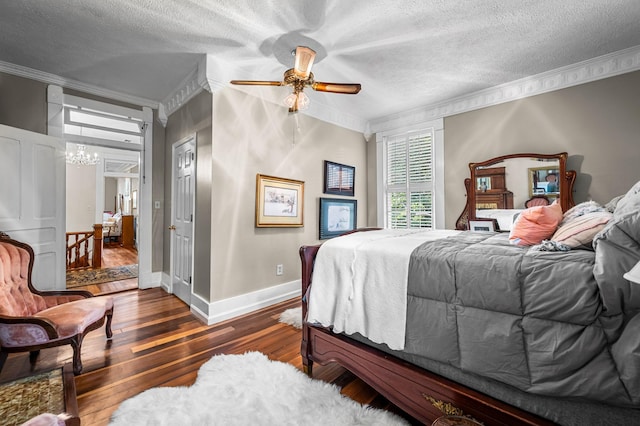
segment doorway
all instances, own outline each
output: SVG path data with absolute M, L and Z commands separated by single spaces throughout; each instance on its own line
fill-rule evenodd
M 87 290 L 95 294 L 104 294 L 138 288 L 138 200 L 140 176 L 139 152 L 122 150 L 97 145 L 88 147 L 80 146 L 83 153 L 93 161 L 75 164 L 67 159 L 66 178 L 66 227 L 67 245 L 71 250 L 67 255 L 66 287 Z M 78 150 L 79 144 L 67 143 L 67 155 L 70 159 Z M 75 262 L 79 254 L 87 256 L 88 262 Z M 80 239 L 88 236 L 84 245 L 75 243 Z

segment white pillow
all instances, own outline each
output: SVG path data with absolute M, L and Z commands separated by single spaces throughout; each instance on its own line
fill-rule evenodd
M 561 226 L 574 219 L 585 214 L 593 212 L 598 212 L 605 211 L 605 208 L 598 203 L 594 201 L 587 201 L 576 205 L 568 210 L 563 214 L 563 219 L 559 226 Z

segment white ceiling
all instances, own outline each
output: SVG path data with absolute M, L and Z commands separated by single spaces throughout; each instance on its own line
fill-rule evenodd
M 225 84 L 231 79 L 281 80 L 283 72 L 294 64 L 290 52 L 298 45 L 310 46 L 319 52 L 313 70 L 317 81 L 362 83 L 362 91 L 357 95 L 327 94 L 306 89 L 312 103 L 348 113 L 367 121 L 443 101 L 613 52 L 640 45 L 640 0 L 448 0 L 55 0 L 2 1 L 0 12 L 0 61 L 158 103 L 165 101 L 194 69 L 205 53 L 221 66 L 214 78 Z M 285 96 L 288 88 L 243 87 L 244 92 L 278 90 Z

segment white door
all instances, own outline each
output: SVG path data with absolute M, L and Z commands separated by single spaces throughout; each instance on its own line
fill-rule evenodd
M 30 244 L 35 254 L 33 277 L 33 285 L 40 290 L 62 290 L 66 288 L 65 197 L 65 145 L 62 139 L 7 126 L 0 125 L 0 231 L 6 232 L 11 238 Z
M 194 197 L 195 185 L 195 135 L 173 144 L 172 157 L 172 219 L 170 228 L 171 238 L 170 256 L 171 260 L 170 272 L 172 279 L 172 292 L 187 304 L 191 303 L 193 246 Z

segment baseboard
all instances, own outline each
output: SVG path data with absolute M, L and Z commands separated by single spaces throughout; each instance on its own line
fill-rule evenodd
M 164 272 L 161 272 L 160 286 L 168 293 L 172 293 L 170 275 Z
M 152 288 L 160 286 L 162 281 L 162 272 L 151 272 L 153 273 L 140 274 L 138 278 L 138 288 L 143 289 Z
M 249 293 L 214 302 L 207 302 L 197 295 L 192 294 L 192 298 L 191 309 L 192 313 L 202 319 L 208 326 L 217 323 L 260 309 L 300 296 L 301 292 L 301 280 L 296 280 Z

